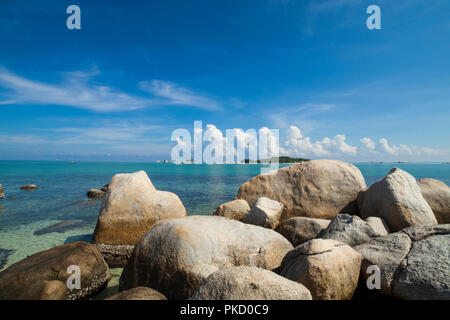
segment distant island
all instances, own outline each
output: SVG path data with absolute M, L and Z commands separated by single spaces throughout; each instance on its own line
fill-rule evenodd
M 257 161 L 253 160 L 246 159 L 245 158 L 244 163 L 270 163 L 268 162 L 277 163 L 297 163 L 309 161 L 311 159 L 301 158 L 293 158 L 286 156 L 281 156 L 278 158 L 274 157 L 269 160 L 270 159 L 256 160 Z

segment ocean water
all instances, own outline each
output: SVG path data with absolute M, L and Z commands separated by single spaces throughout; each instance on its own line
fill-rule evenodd
M 234 198 L 240 185 L 260 173 L 261 165 L 252 164 L 242 165 L 180 165 L 161 163 L 78 162 L 4 161 L 0 161 L 0 181 L 5 191 L 6 199 L 0 201 L 0 269 L 3 260 L 6 267 L 32 254 L 61 244 L 79 240 L 91 240 L 102 200 L 89 200 L 85 194 L 89 188 L 100 188 L 110 181 L 111 177 L 117 173 L 127 173 L 142 170 L 146 171 L 156 188 L 177 193 L 190 215 L 196 214 L 209 215 L 221 204 Z M 392 167 L 398 167 L 410 173 L 417 178 L 429 177 L 438 179 L 450 185 L 450 164 L 424 163 L 354 163 L 362 172 L 368 185 L 383 177 Z M 36 236 L 35 231 L 65 220 L 81 220 L 87 222 L 75 229 L 60 233 L 55 232 Z M 33 191 L 20 190 L 20 185 L 35 184 L 40 187 Z M 4 250 L 14 250 L 12 253 Z

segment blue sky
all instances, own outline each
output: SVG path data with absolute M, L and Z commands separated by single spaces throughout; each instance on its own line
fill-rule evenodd
M 0 3 L 0 159 L 71 160 L 153 160 L 169 158 L 173 143 L 170 139 L 172 131 L 177 128 L 193 129 L 193 120 L 200 120 L 225 134 L 225 129 L 269 127 L 280 130 L 281 154 L 317 158 L 335 158 L 352 161 L 450 161 L 450 18 L 450 2 L 446 0 L 400 0 L 396 1 L 330 0 L 166 1 L 85 1 L 17 1 L 5 0 Z M 368 30 L 366 9 L 371 3 L 381 7 L 381 30 Z M 68 30 L 66 8 L 74 3 L 81 8 L 81 30 Z

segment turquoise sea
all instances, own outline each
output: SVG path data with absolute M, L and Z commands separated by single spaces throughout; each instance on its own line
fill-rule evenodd
M 7 161 L 0 161 L 0 181 L 5 191 L 6 199 L 0 201 L 0 263 L 6 267 L 36 252 L 44 250 L 60 244 L 80 240 L 90 241 L 96 222 L 101 200 L 90 200 L 85 196 L 89 188 L 100 188 L 110 181 L 111 177 L 117 173 L 126 173 L 145 170 L 157 189 L 174 192 L 180 197 L 190 215 L 197 214 L 210 215 L 218 205 L 234 198 L 240 185 L 252 177 L 260 173 L 261 165 L 252 164 L 232 165 L 179 165 L 163 163 L 76 162 Z M 354 163 L 362 172 L 368 185 L 381 178 L 393 167 L 398 167 L 407 171 L 417 178 L 429 177 L 438 179 L 450 185 L 450 164 L 426 163 Z M 38 230 L 65 220 L 81 220 L 85 223 L 74 229 L 61 233 L 56 232 L 39 235 L 33 234 Z M 35 184 L 40 187 L 33 191 L 20 191 L 20 185 Z

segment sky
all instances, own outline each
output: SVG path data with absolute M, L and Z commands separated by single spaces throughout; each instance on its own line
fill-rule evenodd
M 446 0 L 402 0 L 392 1 L 370 0 L 215 0 L 113 1 L 57 0 L 23 1 L 1 0 L 0 5 L 0 160 L 156 161 L 169 158 L 176 142 L 171 140 L 172 131 L 181 127 L 193 132 L 195 121 L 202 121 L 203 128 L 224 136 L 226 129 L 279 129 L 280 155 L 317 159 L 326 158 L 353 161 L 402 161 L 433 162 L 450 161 L 450 17 L 450 2 Z M 66 27 L 67 7 L 74 4 L 81 8 L 81 30 L 70 30 Z M 369 30 L 366 25 L 368 6 L 376 4 L 381 8 L 381 29 Z

